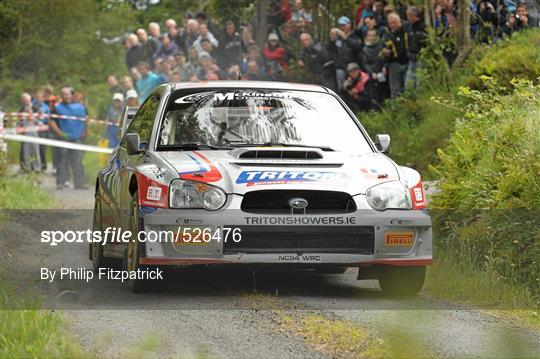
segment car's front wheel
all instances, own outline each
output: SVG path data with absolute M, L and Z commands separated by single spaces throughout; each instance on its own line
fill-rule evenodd
M 119 263 L 117 259 L 105 257 L 103 253 L 103 246 L 101 242 L 94 242 L 89 245 L 89 258 L 92 262 L 93 271 L 96 273 L 98 272 L 100 268 L 111 268 L 118 267 Z M 93 216 L 93 222 L 92 231 L 103 231 L 102 214 L 101 199 L 98 193 L 96 193 L 95 198 Z
M 130 215 L 130 226 L 131 237 L 124 255 L 124 270 L 131 272 L 140 270 L 143 271 L 148 267 L 140 264 L 140 260 L 144 253 L 144 244 L 138 240 L 138 233 L 143 230 L 142 220 L 139 214 L 138 199 L 138 192 L 136 191 L 132 197 Z M 127 280 L 128 285 L 132 292 L 136 293 L 147 292 L 152 288 L 152 281 L 148 279 L 131 278 Z
M 383 266 L 378 269 L 378 280 L 381 288 L 386 295 L 395 296 L 412 296 L 418 293 L 422 288 L 425 279 L 426 267 L 422 266 L 399 267 L 393 266 Z

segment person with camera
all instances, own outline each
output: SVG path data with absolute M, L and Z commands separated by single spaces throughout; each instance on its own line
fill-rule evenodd
M 527 28 L 532 27 L 532 24 L 529 18 L 529 16 L 526 5 L 523 3 L 519 3 L 516 8 L 516 14 L 515 18 L 516 26 L 516 31 L 520 31 Z
M 371 108 L 370 103 L 370 99 L 366 91 L 366 85 L 369 80 L 369 75 L 361 70 L 359 64 L 354 62 L 348 64 L 346 68 L 347 72 L 347 77 L 343 84 L 344 100 L 354 112 L 367 111 Z
M 403 29 L 402 21 L 398 14 L 394 13 L 391 13 L 387 16 L 389 28 L 384 39 L 385 48 L 381 51 L 388 63 L 389 81 L 391 98 L 397 98 L 402 94 L 405 88 L 405 84 L 409 61 L 408 54 L 408 33 Z
M 332 57 L 333 57 L 336 70 L 336 81 L 338 90 L 342 89 L 342 84 L 346 77 L 346 68 L 347 64 L 358 61 L 358 54 L 362 46 L 362 41 L 353 31 L 351 20 L 345 16 L 341 16 L 338 20 L 338 28 L 332 28 L 330 31 L 330 42 L 328 45 L 328 49 Z

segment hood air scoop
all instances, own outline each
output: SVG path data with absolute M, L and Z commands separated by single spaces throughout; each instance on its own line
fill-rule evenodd
M 314 150 L 280 149 L 251 149 L 243 152 L 238 155 L 238 159 L 294 159 L 298 160 L 315 159 L 322 159 L 323 155 L 320 150 Z

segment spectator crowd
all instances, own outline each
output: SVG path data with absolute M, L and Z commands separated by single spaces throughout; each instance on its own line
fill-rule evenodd
M 420 52 L 427 42 L 424 9 L 414 6 L 386 4 L 386 0 L 361 0 L 352 14 L 340 14 L 325 43 L 315 39 L 312 9 L 307 10 L 302 0 L 272 0 L 269 6 L 268 29 L 262 30 L 253 23 L 236 24 L 231 18 L 220 26 L 204 13 L 185 13 L 179 23 L 173 18 L 166 20 L 163 27 L 154 21 L 145 28 L 139 28 L 124 39 L 125 61 L 130 79 L 123 78 L 123 94 L 134 89 L 142 103 L 154 87 L 165 82 L 223 80 L 254 80 L 287 81 L 294 72 L 303 71 L 311 81 L 332 88 L 356 111 L 377 109 L 386 98 L 397 98 L 408 88 L 418 88 L 417 71 L 421 67 Z M 526 4 L 520 3 L 511 8 L 502 0 L 470 0 L 471 36 L 479 42 L 493 42 L 525 28 L 537 25 L 529 16 Z M 458 9 L 455 0 L 432 0 L 433 26 L 437 37 L 444 38 L 456 29 Z M 262 47 L 255 42 L 255 31 L 264 31 L 266 41 Z M 455 58 L 455 52 L 446 50 L 445 56 L 450 66 Z M 108 80 L 112 90 L 117 86 L 118 81 L 112 77 Z
M 379 108 L 385 99 L 398 97 L 407 89 L 414 89 L 420 86 L 416 72 L 422 65 L 420 53 L 427 40 L 424 10 L 416 6 L 392 5 L 383 0 L 361 0 L 357 8 L 351 14 L 340 14 L 328 34 L 328 40 L 323 42 L 316 40 L 311 9 L 307 11 L 302 0 L 271 0 L 267 22 L 269 29 L 262 30 L 254 23 L 235 23 L 232 19 L 219 24 L 202 11 L 196 14 L 186 13 L 178 20 L 171 18 L 162 23 L 152 22 L 126 36 L 124 41 L 126 72 L 121 76 L 110 74 L 106 79 L 110 92 L 111 103 L 106 112 L 107 125 L 104 134 L 111 149 L 118 144 L 118 122 L 125 106 L 138 107 L 156 86 L 168 82 L 193 82 L 217 80 L 253 80 L 286 81 L 300 72 L 313 82 L 323 85 L 337 92 L 354 111 L 365 111 Z M 513 7 L 507 6 L 504 0 L 470 0 L 472 38 L 479 42 L 494 42 L 517 31 L 538 25 L 537 21 L 530 16 L 526 4 L 518 3 Z M 55 114 L 87 118 L 88 113 L 82 94 L 68 87 L 62 89 L 58 99 L 49 85 L 32 94 L 24 93 L 21 98 L 21 111 L 42 114 Z M 45 117 L 21 120 L 21 125 L 36 124 L 49 124 L 49 131 L 28 132 L 32 135 L 81 143 L 86 136 L 87 122 L 57 119 Z M 61 189 L 67 186 L 71 171 L 75 188 L 83 188 L 84 171 L 81 151 L 53 147 L 53 164 L 57 172 L 57 187 Z M 432 0 L 433 29 L 441 41 L 456 29 L 458 9 L 455 0 Z M 47 168 L 45 147 L 25 143 L 21 148 L 21 164 L 25 169 L 38 170 Z M 255 31 L 264 31 L 265 44 L 260 47 L 255 40 Z M 456 53 L 447 50 L 445 57 L 449 65 L 454 61 Z

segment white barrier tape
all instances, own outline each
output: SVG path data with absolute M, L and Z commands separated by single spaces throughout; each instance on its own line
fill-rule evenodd
M 48 125 L 37 125 L 39 126 L 18 127 L 12 128 L 8 128 L 0 129 L 0 131 L 4 131 L 5 134 L 20 134 L 30 132 L 42 132 L 50 130 Z
M 83 151 L 111 154 L 114 149 L 82 144 L 65 141 L 41 138 L 39 137 L 22 135 L 12 134 L 5 134 L 4 137 L 5 140 L 10 140 L 14 141 L 32 143 L 46 145 L 56 147 L 65 148 Z
M 104 120 L 90 118 L 88 117 L 82 117 L 72 116 L 53 114 L 46 114 L 35 112 L 37 113 L 23 112 L 7 112 L 2 114 L 6 117 L 12 119 L 47 119 L 51 118 L 58 119 L 75 120 L 93 123 L 105 124 L 114 126 L 118 126 L 118 123 L 116 123 Z

